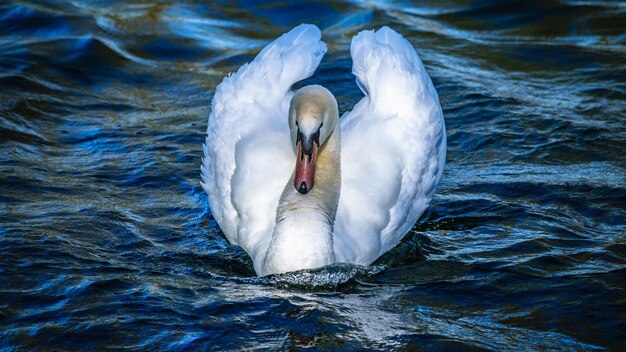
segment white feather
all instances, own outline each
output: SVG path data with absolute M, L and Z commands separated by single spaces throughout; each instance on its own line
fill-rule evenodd
M 234 74 L 225 78 L 217 88 L 212 103 L 212 111 L 209 117 L 202 166 L 202 186 L 208 195 L 212 214 L 231 243 L 241 246 L 255 260 L 262 257 L 268 246 L 274 223 L 279 196 L 293 170 L 295 155 L 291 146 L 287 117 L 289 102 L 293 93 L 290 89 L 293 84 L 312 75 L 326 51 L 326 45 L 320 41 L 321 32 L 314 25 L 300 25 L 267 45 L 252 62 L 243 66 Z
M 335 222 L 334 245 L 336 260 L 367 265 L 396 245 L 414 224 L 429 204 L 444 167 L 446 145 L 444 120 L 437 94 L 413 46 L 396 32 L 386 26 L 377 31 L 363 31 L 353 38 L 351 48 L 353 70 L 359 86 L 366 95 L 351 111 L 341 118 L 342 145 L 341 152 L 342 183 L 338 209 Z

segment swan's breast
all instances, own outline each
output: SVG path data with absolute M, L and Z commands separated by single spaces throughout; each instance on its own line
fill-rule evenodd
M 332 237 L 326 234 L 332 233 L 332 225 L 324 214 L 314 209 L 305 208 L 287 212 L 276 224 L 273 237 L 262 268 L 262 275 L 317 268 L 334 262 L 333 244 Z

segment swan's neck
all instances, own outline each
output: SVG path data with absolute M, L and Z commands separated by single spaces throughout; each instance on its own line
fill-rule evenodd
M 318 152 L 313 190 L 306 194 L 302 194 L 296 191 L 293 185 L 294 179 L 294 174 L 285 187 L 280 198 L 277 210 L 276 222 L 271 242 L 261 269 L 261 275 L 316 268 L 333 263 L 335 259 L 333 248 L 333 229 L 338 202 L 341 182 L 340 163 L 340 134 L 338 124 Z

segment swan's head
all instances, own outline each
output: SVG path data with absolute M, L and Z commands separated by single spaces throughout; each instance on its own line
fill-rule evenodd
M 337 103 L 332 93 L 322 86 L 316 85 L 311 85 L 299 89 L 294 95 L 291 100 L 289 112 L 289 122 L 292 141 L 296 154 L 296 164 L 294 186 L 299 193 L 306 194 L 314 187 L 315 165 L 318 151 L 324 144 L 336 126 L 339 120 Z

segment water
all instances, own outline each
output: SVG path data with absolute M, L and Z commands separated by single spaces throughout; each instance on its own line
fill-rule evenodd
M 3 2 L 0 8 L 0 350 L 220 350 L 300 348 L 332 349 L 507 350 L 622 350 L 626 344 L 626 159 L 626 6 L 616 2 L 547 2 L 473 3 L 450 1 L 413 6 L 407 3 L 367 2 L 327 2 L 298 5 L 282 2 L 257 5 L 253 2 L 213 5 L 209 2 L 41 1 Z M 312 82 L 323 84 L 336 94 L 343 113 L 362 97 L 350 73 L 349 42 L 358 31 L 388 25 L 405 35 L 418 49 L 440 95 L 448 132 L 448 164 L 433 203 L 401 244 L 368 268 L 345 265 L 261 279 L 255 277 L 249 257 L 225 240 L 207 208 L 207 199 L 199 185 L 201 146 L 213 90 L 222 77 L 253 58 L 267 42 L 303 21 L 319 25 L 330 50 Z

